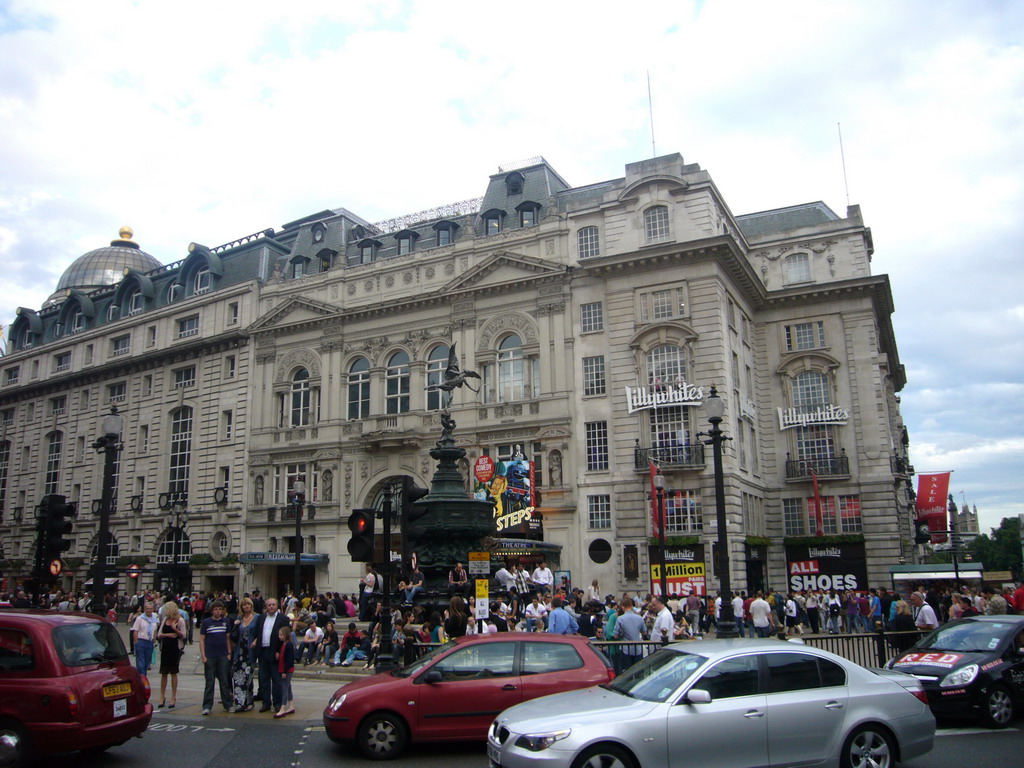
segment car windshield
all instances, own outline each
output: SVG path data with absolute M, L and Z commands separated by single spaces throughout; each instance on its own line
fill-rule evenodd
M 400 669 L 395 670 L 394 674 L 398 677 L 408 677 L 417 674 L 436 658 L 443 653 L 454 647 L 455 643 L 454 638 L 445 643 L 434 648 L 417 659 L 412 663 Z
M 80 666 L 121 660 L 127 658 L 126 649 L 116 629 L 107 622 L 97 621 L 85 623 L 73 624 L 57 627 L 53 631 L 54 646 L 63 663 L 68 666 Z
M 937 651 L 976 652 L 990 652 L 996 650 L 1005 638 L 1019 628 L 1016 622 L 994 622 L 962 621 L 948 624 L 938 628 L 922 639 L 915 647 L 919 649 L 925 649 Z
M 660 649 L 631 667 L 625 672 L 603 687 L 630 697 L 649 701 L 664 702 L 709 659 L 703 656 L 666 649 Z

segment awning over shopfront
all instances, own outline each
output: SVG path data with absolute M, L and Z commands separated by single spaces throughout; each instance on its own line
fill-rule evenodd
M 247 552 L 239 555 L 239 562 L 243 564 L 262 565 L 282 565 L 295 564 L 295 553 L 273 552 Z M 329 555 L 325 553 L 303 553 L 300 557 L 300 565 L 326 565 L 329 561 Z
M 502 538 L 495 538 L 494 543 L 494 549 L 492 555 L 500 557 L 514 556 L 527 552 L 539 554 L 548 554 L 557 555 L 562 551 L 562 546 L 548 542 L 528 539 Z
M 118 584 L 118 578 L 108 578 L 103 579 L 106 586 L 113 586 Z M 93 584 L 93 579 L 91 578 L 85 581 L 83 586 L 86 588 L 90 588 Z
M 955 579 L 957 572 L 952 564 L 933 563 L 931 564 L 895 566 L 890 567 L 890 574 L 893 581 L 908 582 L 906 581 L 922 580 Z M 958 570 L 960 580 L 982 580 L 982 571 L 976 567 L 966 567 L 961 565 Z

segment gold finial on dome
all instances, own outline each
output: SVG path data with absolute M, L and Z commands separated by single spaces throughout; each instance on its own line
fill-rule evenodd
M 130 226 L 124 225 L 119 230 L 119 239 L 111 241 L 111 246 L 124 246 L 138 249 L 139 247 L 137 243 L 132 240 L 134 234 L 133 230 Z
M 129 226 L 122 226 L 119 230 L 119 235 L 122 239 L 127 240 L 131 240 L 134 234 L 133 229 Z

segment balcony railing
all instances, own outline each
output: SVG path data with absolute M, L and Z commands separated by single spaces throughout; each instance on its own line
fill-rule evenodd
M 849 476 L 849 462 L 844 450 L 842 455 L 830 458 L 826 457 L 793 460 L 788 458 L 790 454 L 787 454 L 786 469 L 786 480 L 792 480 L 811 479 L 812 473 L 820 477 Z
M 647 448 L 637 445 L 634 450 L 636 470 L 647 470 L 651 461 L 661 467 L 703 468 L 705 464 L 703 444 L 690 445 L 666 447 L 651 447 Z

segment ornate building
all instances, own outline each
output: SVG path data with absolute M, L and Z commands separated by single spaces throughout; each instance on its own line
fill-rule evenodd
M 302 583 L 354 591 L 359 570 L 346 553 L 348 510 L 377 505 L 382 489 L 408 475 L 428 486 L 434 466 L 428 453 L 440 431 L 441 393 L 424 389 L 439 380 L 455 343 L 464 368 L 481 372 L 480 392 L 458 390 L 452 410 L 468 460 L 533 461 L 534 518 L 544 526 L 540 543 L 495 532 L 494 551 L 528 560 L 546 557 L 578 585 L 597 579 L 605 591 L 649 590 L 659 552 L 652 537 L 651 463 L 665 475 L 666 559 L 672 587 L 712 591 L 718 582 L 713 471 L 700 434 L 708 425 L 702 406 L 712 384 L 726 400 L 724 470 L 734 587 L 866 586 L 883 582 L 912 535 L 904 491 L 908 469 L 897 395 L 905 382 L 890 321 L 893 306 L 887 277 L 871 275 L 872 239 L 855 205 L 841 218 L 820 202 L 735 217 L 705 170 L 672 155 L 627 165 L 625 177 L 573 188 L 542 158 L 491 175 L 482 198 L 372 225 L 344 209 L 328 210 L 210 251 L 199 246 L 180 264 L 135 272 L 85 292 L 91 321 L 72 335 L 75 295 L 19 317 L 12 329 L 11 354 L 0 364 L 0 397 L 8 459 L 0 468 L 5 510 L 35 504 L 48 487 L 88 502 L 98 496 L 96 457 L 60 454 L 59 475 L 51 474 L 44 447 L 56 432 L 66 447 L 96 428 L 100 396 L 81 405 L 80 390 L 109 395 L 122 379 L 130 401 L 115 534 L 131 555 L 156 552 L 165 529 L 146 521 L 187 472 L 191 551 L 214 561 L 194 564 L 194 586 L 215 586 L 230 568 L 213 550 L 236 554 L 242 565 L 237 587 L 279 591 L 292 581 L 295 483 L 305 484 Z M 73 415 L 34 426 L 25 411 L 64 396 Z M 0 540 L 23 556 L 27 538 L 5 517 Z M 67 347 L 73 358 L 66 378 L 50 371 Z M 178 370 L 195 367 L 194 387 L 178 387 Z M 192 440 L 187 460 L 175 447 L 187 430 Z M 136 288 L 143 294 L 141 310 L 129 314 Z M 466 463 L 466 490 L 474 490 L 473 464 Z M 178 336 L 195 322 L 195 345 Z M 211 281 L 206 292 L 194 290 L 202 273 Z M 176 414 L 191 408 L 190 432 Z M 150 427 L 145 450 L 138 428 Z M 139 514 L 125 510 L 141 496 Z

